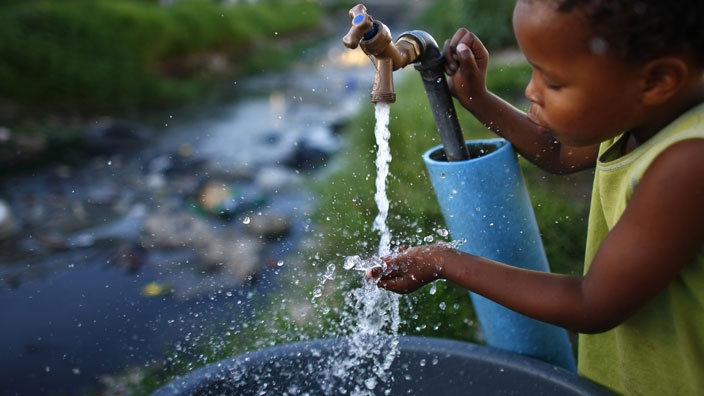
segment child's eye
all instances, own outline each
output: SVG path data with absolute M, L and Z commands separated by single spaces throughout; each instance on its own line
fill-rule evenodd
M 563 87 L 562 85 L 558 83 L 546 82 L 545 84 L 546 88 L 547 88 L 551 90 L 558 90 L 562 88 Z
M 546 89 L 553 90 L 558 90 L 563 87 L 563 84 L 559 83 L 556 79 L 546 75 L 543 73 L 541 77 L 542 82 Z

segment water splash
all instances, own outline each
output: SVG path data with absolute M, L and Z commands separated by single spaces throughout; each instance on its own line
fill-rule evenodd
M 356 390 L 359 395 L 372 394 L 377 385 L 382 384 L 388 386 L 390 381 L 388 369 L 398 354 L 398 331 L 400 326 L 399 301 L 398 295 L 382 290 L 372 281 L 364 281 L 362 287 L 353 291 L 347 295 L 346 304 L 352 307 L 356 315 L 354 319 L 354 328 L 350 341 L 350 362 L 356 366 L 365 359 L 373 359 L 372 372 L 361 376 L 364 386 Z M 375 201 L 379 210 L 373 224 L 373 229 L 379 231 L 380 237 L 378 256 L 365 260 L 350 258 L 346 260 L 345 267 L 361 270 L 382 264 L 379 258 L 391 254 L 391 234 L 387 224 L 387 219 L 390 205 L 386 192 L 386 185 L 391 157 L 389 142 L 390 132 L 388 128 L 391 106 L 387 103 L 375 103 L 376 124 L 375 129 L 377 152 L 375 163 L 377 168 Z
M 401 321 L 399 310 L 399 295 L 378 288 L 374 282 L 363 280 L 362 286 L 346 293 L 343 322 L 348 330 L 346 346 L 336 353 L 328 362 L 328 370 L 323 370 L 323 376 L 319 382 L 325 393 L 336 393 L 360 396 L 390 393 L 393 379 L 389 370 L 398 353 L 398 333 Z M 390 134 L 388 129 L 390 108 L 388 103 L 377 103 L 375 108 L 376 122 L 375 133 L 377 148 L 377 156 L 375 162 L 377 169 L 375 201 L 379 210 L 373 224 L 373 230 L 378 231 L 380 236 L 377 256 L 367 259 L 356 256 L 347 257 L 343 265 L 344 270 L 364 271 L 375 266 L 382 265 L 381 257 L 391 254 L 391 234 L 387 224 L 387 219 L 390 205 L 386 192 L 386 185 L 391 157 L 389 142 Z M 320 280 L 322 284 L 333 275 L 329 269 Z

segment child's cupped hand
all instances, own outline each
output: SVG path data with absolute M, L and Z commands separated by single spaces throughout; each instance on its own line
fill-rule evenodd
M 368 280 L 376 281 L 377 285 L 384 289 L 402 294 L 410 293 L 429 283 L 442 277 L 444 258 L 444 253 L 451 249 L 445 244 L 439 244 L 402 248 L 386 257 L 382 257 L 382 264 L 371 268 L 366 271 L 365 275 Z

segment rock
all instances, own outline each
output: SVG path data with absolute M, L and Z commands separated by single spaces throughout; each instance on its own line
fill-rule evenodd
M 260 169 L 255 178 L 254 182 L 257 187 L 265 191 L 271 192 L 284 190 L 290 187 L 294 187 L 299 183 L 301 178 L 299 174 L 289 169 L 279 166 L 266 166 Z
M 127 241 L 134 240 L 142 229 L 147 215 L 147 210 L 146 205 L 139 203 L 132 206 L 127 213 L 111 221 L 85 228 L 75 233 L 66 236 L 65 239 L 68 247 L 84 247 L 91 246 L 100 241 Z
M 290 153 L 288 157 L 283 160 L 282 163 L 294 169 L 301 170 L 313 170 L 321 166 L 329 158 L 330 154 L 318 148 L 311 145 L 306 140 L 302 141 L 296 142 L 294 150 Z
M 190 249 L 196 256 L 198 262 L 192 263 L 192 271 L 200 277 L 202 281 L 211 284 L 214 280 L 209 280 L 203 275 L 210 275 L 215 272 L 219 274 L 217 278 L 225 274 L 227 278 L 217 282 L 229 285 L 243 283 L 260 269 L 260 256 L 264 247 L 264 243 L 256 238 L 246 235 L 230 226 L 214 227 L 204 219 L 186 212 L 178 212 L 174 213 L 164 210 L 150 216 L 146 221 L 142 238 L 142 246 L 148 249 L 161 248 Z M 188 286 L 194 289 L 208 289 L 218 285 L 200 286 Z M 174 281 L 173 285 L 180 295 L 184 293 Z M 180 267 L 174 269 L 175 272 L 184 270 Z M 183 274 L 179 272 L 177 277 L 181 278 Z
M 203 212 L 229 218 L 241 212 L 254 209 L 266 203 L 267 201 L 266 197 L 255 188 L 243 186 L 234 186 L 222 181 L 208 181 L 198 190 L 197 197 L 198 206 Z
M 223 232 L 217 237 L 209 240 L 201 251 L 204 260 L 201 265 L 201 269 L 212 268 L 214 266 L 230 277 L 228 284 L 234 281 L 239 284 L 243 283 L 260 269 L 260 256 L 264 246 L 262 242 L 250 237 L 236 233 L 232 229 L 227 232 Z
M 315 128 L 307 133 L 299 140 L 294 145 L 294 150 L 281 162 L 284 164 L 298 170 L 313 170 L 323 165 L 330 156 L 339 149 L 341 144 L 338 138 L 331 133 L 327 128 Z
M 0 167 L 8 167 L 41 161 L 48 150 L 50 145 L 46 136 L 27 133 L 14 133 L 9 129 L 5 127 L 0 127 Z
M 145 221 L 141 239 L 142 246 L 148 249 L 153 248 L 163 248 L 168 249 L 198 246 L 203 246 L 207 243 L 207 239 L 214 237 L 212 229 L 205 220 L 186 212 L 172 213 L 167 210 L 164 210 L 148 215 Z
M 148 128 L 140 124 L 126 121 L 122 121 L 106 118 L 96 122 L 85 130 L 84 137 L 84 143 L 87 149 L 94 154 L 110 154 L 114 153 L 127 152 L 143 146 L 147 142 L 152 139 L 153 135 L 152 131 Z
M 13 235 L 17 232 L 17 227 L 12 210 L 8 203 L 3 200 L 0 200 L 0 238 L 5 238 Z
M 88 186 L 87 196 L 88 202 L 92 204 L 107 205 L 114 203 L 120 195 L 120 189 L 117 183 L 107 180 L 99 180 L 95 183 Z
M 275 240 L 284 237 L 290 233 L 292 226 L 292 220 L 287 216 L 282 214 L 271 212 L 267 212 L 249 217 L 249 220 L 246 225 L 248 231 L 254 235 L 262 237 L 269 240 Z

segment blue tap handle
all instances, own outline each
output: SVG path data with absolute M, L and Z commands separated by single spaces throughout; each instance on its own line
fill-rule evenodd
M 379 29 L 374 22 L 372 17 L 368 14 L 365 6 L 359 3 L 358 5 L 349 10 L 349 15 L 352 19 L 352 26 L 347 34 L 342 39 L 344 45 L 351 49 L 356 49 L 362 39 L 369 39 L 373 37 Z

